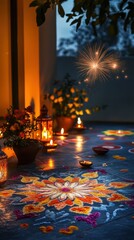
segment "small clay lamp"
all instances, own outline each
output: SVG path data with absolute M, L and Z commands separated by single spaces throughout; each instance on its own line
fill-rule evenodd
M 55 135 L 58 136 L 64 137 L 68 136 L 68 133 L 66 132 L 64 132 L 64 127 L 63 129 L 62 127 L 60 132 L 56 132 Z
M 87 129 L 86 128 L 83 124 L 80 117 L 78 117 L 77 122 L 74 128 L 74 129 L 79 131 Z

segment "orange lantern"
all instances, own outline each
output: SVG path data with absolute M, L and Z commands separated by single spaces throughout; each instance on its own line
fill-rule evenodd
M 7 155 L 2 151 L 1 150 L 1 146 L 0 149 L 0 185 L 4 184 L 6 182 L 7 178 Z
M 43 107 L 42 106 L 40 114 L 36 119 L 36 121 L 37 129 L 35 133 L 35 139 L 37 139 L 43 142 L 50 142 L 51 138 L 52 140 L 53 134 L 53 123 L 52 119 L 48 114 L 48 110 L 46 106 L 44 104 Z

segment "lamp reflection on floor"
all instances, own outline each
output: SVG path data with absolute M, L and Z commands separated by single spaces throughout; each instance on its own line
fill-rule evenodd
M 82 151 L 83 149 L 83 138 L 81 136 L 77 136 L 76 139 L 76 151 Z
M 45 144 L 43 148 L 44 149 L 48 152 L 48 151 L 51 152 L 49 151 L 54 151 L 57 146 L 57 143 L 54 143 L 52 139 L 51 138 L 50 142 Z
M 48 165 L 49 169 L 54 169 L 55 167 L 54 160 L 50 158 L 48 161 Z

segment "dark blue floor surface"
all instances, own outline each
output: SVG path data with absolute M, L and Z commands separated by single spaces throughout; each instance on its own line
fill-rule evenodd
M 85 131 L 70 131 L 69 136 L 63 139 L 59 137 L 54 137 L 54 141 L 58 144 L 57 148 L 51 152 L 47 152 L 43 149 L 37 154 L 35 162 L 31 164 L 19 166 L 14 164 L 13 159 L 9 159 L 9 175 L 6 184 L 0 188 L 0 240 L 41 240 L 45 239 L 50 240 L 63 240 L 67 239 L 72 240 L 80 239 L 87 240 L 130 240 L 134 239 L 134 124 L 90 124 Z M 98 155 L 94 153 L 92 149 L 95 146 L 101 146 L 106 147 L 110 150 L 104 155 Z M 92 161 L 92 166 L 87 168 L 80 165 L 80 160 Z M 107 130 L 113 130 L 112 135 Z

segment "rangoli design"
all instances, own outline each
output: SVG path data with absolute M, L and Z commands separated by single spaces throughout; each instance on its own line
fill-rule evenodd
M 104 133 L 104 134 L 109 136 L 113 135 L 114 136 L 120 136 L 118 137 L 127 136 L 134 135 L 134 132 L 129 130 L 107 130 L 102 132 Z
M 33 217 L 36 219 L 35 225 L 37 224 L 41 224 L 42 221 L 50 224 L 50 222 L 55 223 L 59 221 L 59 219 L 63 221 L 77 222 L 82 221 L 89 223 L 93 226 L 96 226 L 96 221 L 101 218 L 100 211 L 107 211 L 106 217 L 106 221 L 110 220 L 110 214 L 108 218 L 108 208 L 113 208 L 120 209 L 119 204 L 124 204 L 127 202 L 131 201 L 131 197 L 129 197 L 125 194 L 122 193 L 122 189 L 131 188 L 134 182 L 123 182 L 113 181 L 109 180 L 105 181 L 106 174 L 102 174 L 101 171 L 96 170 L 87 172 L 83 171 L 75 173 L 73 172 L 68 174 L 67 172 L 60 173 L 54 174 L 42 174 L 39 176 L 20 176 L 18 184 L 19 184 L 19 189 L 16 185 L 18 180 L 19 179 L 15 180 L 14 188 L 11 189 L 7 187 L 7 189 L 0 191 L 0 198 L 3 202 L 8 200 L 9 206 L 14 209 L 13 212 L 14 216 L 18 219 L 27 219 Z M 49 231 L 53 227 L 45 228 L 48 226 L 44 226 L 46 227 L 40 229 L 45 232 Z M 21 228 L 27 228 L 28 226 L 26 222 L 21 224 Z M 72 232 L 72 230 L 65 229 L 67 232 Z M 116 203 L 118 206 L 114 207 Z M 114 212 L 115 217 L 117 213 Z

